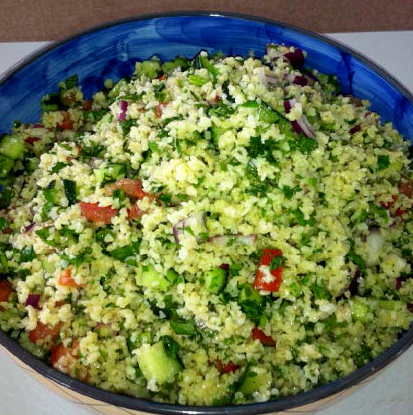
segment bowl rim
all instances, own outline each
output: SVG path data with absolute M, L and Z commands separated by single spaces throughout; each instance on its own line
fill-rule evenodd
M 47 379 L 71 390 L 101 402 L 90 404 L 98 406 L 111 405 L 123 408 L 156 414 L 175 415 L 183 414 L 190 415 L 219 415 L 223 413 L 234 415 L 245 415 L 268 414 L 295 408 L 313 403 L 328 397 L 333 397 L 343 391 L 359 384 L 386 367 L 411 346 L 413 342 L 413 325 L 393 345 L 368 364 L 341 378 L 329 383 L 298 394 L 271 401 L 238 405 L 216 406 L 190 406 L 162 403 L 108 391 L 90 385 L 69 376 L 55 369 L 36 357 L 25 349 L 16 341 L 0 330 L 0 350 L 2 346 L 16 358 Z M 202 16 L 216 18 L 222 17 L 257 22 L 289 29 L 324 42 L 356 58 L 384 79 L 406 98 L 413 107 L 413 96 L 407 88 L 399 81 L 371 59 L 340 42 L 328 37 L 294 25 L 258 16 L 238 13 L 204 10 L 183 10 L 167 12 L 137 15 L 109 21 L 91 27 L 44 46 L 27 55 L 0 75 L 0 87 L 10 79 L 13 75 L 38 58 L 68 42 L 80 37 L 111 27 L 143 20 L 151 20 L 160 18 Z

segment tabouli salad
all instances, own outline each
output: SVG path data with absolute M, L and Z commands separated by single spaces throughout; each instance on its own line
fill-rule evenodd
M 137 63 L 131 78 L 104 82 L 104 88 L 90 99 L 84 98 L 76 74 L 60 84 L 58 92 L 43 96 L 41 121 L 31 124 L 16 121 L 10 134 L 3 135 L 0 142 L 0 327 L 29 351 L 62 372 L 104 389 L 164 402 L 197 405 L 222 405 L 271 400 L 305 391 L 340 378 L 365 365 L 397 341 L 413 320 L 412 237 L 413 176 L 409 156 L 410 146 L 389 123 L 381 123 L 380 116 L 369 110 L 368 102 L 341 93 L 336 78 L 305 67 L 305 53 L 298 48 L 270 44 L 263 58 L 211 55 L 202 50 L 193 60 L 181 57 L 162 63 L 157 57 Z

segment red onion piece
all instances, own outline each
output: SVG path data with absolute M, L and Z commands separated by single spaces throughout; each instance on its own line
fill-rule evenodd
M 127 101 L 123 100 L 121 100 L 120 103 L 120 111 L 121 111 L 118 116 L 117 119 L 119 121 L 125 120 L 126 116 L 126 112 L 128 107 L 128 105 Z
M 360 131 L 361 131 L 361 126 L 359 125 L 355 125 L 357 126 L 353 126 L 349 131 L 351 135 L 352 133 L 352 135 Z
M 287 114 L 288 113 L 292 110 L 291 109 L 296 105 L 296 99 L 292 99 L 284 101 L 284 108 Z
M 36 123 L 32 125 L 32 128 L 44 128 L 44 125 L 40 123 Z
M 253 245 L 256 241 L 257 237 L 255 234 L 249 235 L 244 235 L 236 234 L 234 235 L 222 235 L 210 237 L 208 238 L 208 242 L 217 244 L 223 246 L 227 245 L 228 243 L 234 239 L 233 243 L 237 244 L 246 245 Z
M 305 58 L 304 59 L 304 54 L 301 49 L 296 48 L 293 52 L 289 52 L 283 55 L 283 57 L 289 61 L 291 65 L 294 69 L 299 69 L 303 67 Z
M 266 46 L 266 53 L 270 58 L 270 59 L 274 61 L 281 57 L 286 61 L 289 62 L 294 69 L 299 69 L 303 67 L 305 58 L 304 59 L 304 54 L 301 50 L 297 48 L 292 52 L 282 52 L 276 49 Z
M 32 223 L 26 227 L 25 226 L 25 230 L 24 233 L 28 233 L 32 230 L 35 225 L 34 221 L 33 223 Z
M 39 308 L 38 304 L 41 296 L 41 294 L 29 294 L 26 300 L 25 305 L 26 306 L 30 305 L 31 306 L 37 309 L 39 309 Z
M 183 236 L 186 220 L 186 219 L 179 221 L 178 223 L 173 226 L 173 232 L 174 238 L 176 243 L 179 243 L 179 238 L 182 234 Z
M 294 79 L 293 80 L 293 84 L 294 84 L 302 86 L 306 86 L 308 83 L 308 79 L 306 77 L 299 75 L 295 75 Z
M 228 273 L 230 269 L 230 265 L 226 263 L 224 263 L 222 264 L 218 267 L 224 270 Z
M 173 232 L 174 238 L 176 243 L 179 243 L 180 236 L 184 234 L 184 228 L 188 226 L 195 225 L 195 227 L 205 227 L 204 213 L 203 212 L 199 212 L 194 215 L 188 218 L 184 219 L 180 221 L 175 225 L 173 227 Z M 197 237 L 196 236 L 197 241 L 199 241 L 203 238 Z
M 310 138 L 316 138 L 316 134 L 315 131 L 312 126 L 309 122 L 307 118 L 303 115 L 302 117 L 294 121 L 291 121 L 291 124 L 295 131 L 300 134 L 301 133 Z
M 400 290 L 402 283 L 407 280 L 413 278 L 413 274 L 408 274 L 410 275 L 406 275 L 399 277 L 398 276 L 395 280 L 395 286 L 396 290 Z
M 408 308 L 409 312 L 413 313 L 413 304 L 412 303 L 408 303 L 407 306 L 407 310 Z
M 350 297 L 357 295 L 359 286 L 359 282 L 358 280 L 360 276 L 360 270 L 361 269 L 357 268 L 351 281 L 348 287 L 345 291 L 345 292 L 338 296 L 336 298 L 337 302 L 339 300 L 348 298 L 348 297 L 345 293 L 348 291 L 350 293 Z

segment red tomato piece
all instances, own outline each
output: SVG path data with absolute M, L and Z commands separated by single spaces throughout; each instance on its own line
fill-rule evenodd
M 9 297 L 14 291 L 14 290 L 11 284 L 6 280 L 2 280 L 1 282 L 0 280 L 0 302 L 7 302 L 9 298 Z M 0 311 L 4 309 L 1 305 L 0 307 Z
M 270 271 L 270 266 L 271 262 L 274 257 L 282 255 L 282 251 L 278 249 L 263 249 L 261 257 L 260 262 L 257 269 L 254 284 L 254 288 L 258 290 L 271 291 L 278 291 L 280 287 L 282 279 L 282 267 L 277 268 Z M 268 273 L 266 273 L 265 274 L 261 268 L 260 270 L 261 266 L 268 267 Z M 268 281 L 268 274 L 269 273 L 273 277 L 271 281 Z
M 59 364 L 59 360 L 64 356 L 70 356 L 74 358 L 78 358 L 77 353 L 78 355 L 79 342 L 76 338 L 72 343 L 72 347 L 65 346 L 61 343 L 58 345 L 53 345 L 51 348 L 51 363 L 54 368 L 61 370 L 64 368 L 64 365 Z
M 27 137 L 25 140 L 25 142 L 31 145 L 32 145 L 36 142 L 41 140 L 40 138 L 36 137 Z
M 167 76 L 166 78 L 166 74 L 164 74 L 160 76 L 159 75 L 158 80 L 163 81 L 161 80 L 166 80 Z
M 161 118 L 162 114 L 162 109 L 161 105 L 157 105 L 156 107 L 155 105 L 155 117 L 157 118 Z
M 61 273 L 59 277 L 59 285 L 76 288 L 82 287 L 85 285 L 76 283 L 71 274 L 71 269 L 69 266 L 67 269 L 62 272 Z
M 115 189 L 119 189 L 129 196 L 134 198 L 141 199 L 147 197 L 151 200 L 157 199 L 155 195 L 148 193 L 142 190 L 142 184 L 140 180 L 137 180 L 125 178 L 119 180 L 114 183 L 105 186 L 105 189 L 108 195 L 112 195 Z
M 275 341 L 271 336 L 267 336 L 262 330 L 257 327 L 254 327 L 252 331 L 252 337 L 255 341 L 255 339 L 259 340 L 262 344 L 266 346 L 274 347 L 276 346 L 276 342 Z
M 85 111 L 90 111 L 92 107 L 93 101 L 88 99 L 87 99 L 83 101 L 82 106 L 82 110 Z
M 36 328 L 29 333 L 29 338 L 31 342 L 35 343 L 39 340 L 49 337 L 52 339 L 56 339 L 58 337 L 60 330 L 62 326 L 62 323 L 59 323 L 52 327 L 44 324 L 40 322 L 38 322 Z
M 398 196 L 396 195 L 392 195 L 392 200 L 388 202 L 381 202 L 381 206 L 385 208 L 386 209 L 391 209 L 392 207 L 396 202 L 398 198 Z
M 136 204 L 126 210 L 128 214 L 127 219 L 130 220 L 136 219 L 139 220 L 146 212 L 141 210 Z
M 74 122 L 71 118 L 69 113 L 65 111 L 61 114 L 65 117 L 64 118 L 62 122 L 57 124 L 56 127 L 58 129 L 69 129 L 69 130 L 73 129 L 73 126 Z
M 398 186 L 399 191 L 407 197 L 410 198 L 412 198 L 413 194 L 413 184 L 410 180 L 404 179 L 402 179 Z
M 219 372 L 222 374 L 228 373 L 236 371 L 236 370 L 240 367 L 231 361 L 225 364 L 219 359 L 218 358 L 215 362 L 215 365 Z
M 115 217 L 118 213 L 118 209 L 113 209 L 109 206 L 103 207 L 98 206 L 98 203 L 92 203 L 80 202 L 81 212 L 84 218 L 90 221 L 98 223 L 110 224 L 113 217 Z
M 13 232 L 11 228 L 9 227 L 5 228 L 2 230 L 3 235 L 4 234 L 12 234 Z

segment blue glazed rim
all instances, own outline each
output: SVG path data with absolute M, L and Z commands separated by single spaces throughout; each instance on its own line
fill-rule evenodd
M 235 415 L 246 415 L 267 414 L 296 408 L 330 397 L 351 387 L 359 384 L 384 368 L 410 347 L 413 342 L 413 325 L 396 343 L 367 365 L 335 381 L 303 393 L 268 402 L 239 405 L 219 406 L 187 406 L 166 404 L 106 391 L 82 382 L 68 376 L 49 366 L 24 349 L 19 343 L 0 330 L 0 344 L 13 355 L 42 376 L 74 391 L 101 402 L 92 404 L 96 409 L 107 404 L 134 410 L 157 414 L 174 415 L 218 415 L 222 414 Z M 256 16 L 234 13 L 211 11 L 178 11 L 143 15 L 110 21 L 78 33 L 46 46 L 32 53 L 5 72 L 0 78 L 0 87 L 14 74 L 30 63 L 52 50 L 76 38 L 107 28 L 121 24 L 144 20 L 169 17 L 200 16 L 211 17 L 226 17 L 241 20 L 253 21 L 289 29 L 322 41 L 338 49 L 351 55 L 378 74 L 406 98 L 413 107 L 413 95 L 397 80 L 385 70 L 362 54 L 336 41 L 322 35 L 285 23 Z

